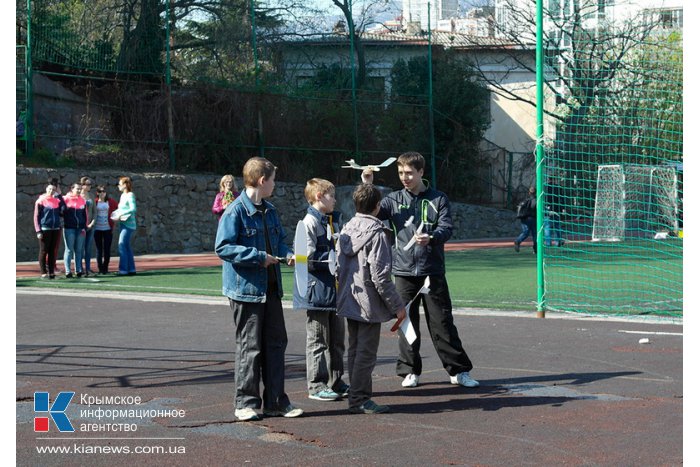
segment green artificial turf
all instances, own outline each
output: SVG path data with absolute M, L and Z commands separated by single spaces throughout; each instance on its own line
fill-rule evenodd
M 454 306 L 526 310 L 533 309 L 536 298 L 536 259 L 529 249 L 517 254 L 507 247 L 446 253 L 447 276 Z M 17 278 L 16 287 L 41 287 L 132 292 L 176 293 L 215 296 L 221 296 L 221 267 L 202 267 L 143 271 L 134 276 L 101 275 L 78 279 L 66 279 L 60 276 L 53 280 L 37 278 Z M 285 292 L 284 300 L 291 300 L 293 281 L 293 268 L 282 266 L 283 288 Z

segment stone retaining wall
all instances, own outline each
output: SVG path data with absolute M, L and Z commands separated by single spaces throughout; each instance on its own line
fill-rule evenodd
M 138 208 L 137 217 L 137 230 L 132 241 L 135 254 L 168 253 L 192 253 L 212 251 L 216 234 L 217 220 L 210 210 L 219 185 L 220 175 L 178 175 L 159 173 L 119 173 L 112 171 L 78 171 L 70 169 L 47 169 L 16 167 L 16 261 L 32 261 L 37 259 L 38 247 L 33 225 L 33 205 L 39 195 L 44 192 L 49 177 L 59 177 L 63 193 L 84 174 L 94 179 L 93 192 L 96 185 L 107 184 L 109 194 L 118 201 L 120 194 L 116 187 L 119 176 L 128 176 L 132 178 Z M 512 211 L 456 203 L 452 203 L 455 230 L 452 239 L 515 237 L 521 228 Z M 304 214 L 307 206 L 302 185 L 277 181 L 275 191 L 270 201 L 277 207 L 291 246 L 296 223 Z M 342 186 L 337 188 L 338 209 L 349 219 L 353 214 L 351 195 L 354 186 Z M 236 177 L 236 183 L 240 190 L 242 186 L 241 177 Z M 117 256 L 116 238 L 113 244 L 113 256 Z M 64 250 L 61 246 L 59 259 Z

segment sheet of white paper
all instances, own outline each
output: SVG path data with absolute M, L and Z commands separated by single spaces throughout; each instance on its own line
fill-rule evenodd
M 411 344 L 415 341 L 417 337 L 414 329 L 411 322 L 410 318 L 407 316 L 401 324 L 400 327 L 409 344 Z M 405 309 L 408 311 L 408 307 Z
M 419 294 L 426 294 L 430 293 L 430 278 L 431 277 L 427 276 L 422 287 L 419 291 Z

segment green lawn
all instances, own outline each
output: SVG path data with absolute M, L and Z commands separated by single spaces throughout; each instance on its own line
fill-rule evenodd
M 627 242 L 622 244 L 588 243 L 569 243 L 560 248 L 547 248 L 545 259 L 545 286 L 547 310 L 554 310 L 604 314 L 633 315 L 645 314 L 682 316 L 682 249 L 671 243 Z M 447 276 L 454 307 L 463 307 L 535 311 L 537 298 L 536 259 L 529 247 L 524 247 L 518 255 L 510 248 L 479 249 L 446 253 Z M 50 281 L 37 278 L 17 279 L 16 287 L 42 287 L 143 292 L 176 293 L 221 296 L 221 267 L 204 268 L 172 269 L 140 272 L 133 277 L 99 276 L 83 279 L 58 279 Z M 282 272 L 285 300 L 290 300 L 293 284 L 293 269 L 283 265 Z M 652 256 L 647 249 L 651 247 L 656 248 Z
M 455 306 L 480 307 L 506 309 L 533 310 L 536 297 L 536 280 L 535 257 L 527 249 L 517 255 L 511 249 L 496 248 L 457 252 L 446 252 L 447 273 L 452 299 Z M 217 296 L 221 295 L 221 269 L 217 267 L 200 268 L 170 269 L 139 272 L 137 276 L 97 276 L 79 279 L 67 279 L 60 277 L 52 281 L 38 278 L 17 278 L 16 287 L 39 287 L 118 291 L 175 293 Z M 290 300 L 293 283 L 293 268 L 282 266 L 283 285 L 286 300 Z

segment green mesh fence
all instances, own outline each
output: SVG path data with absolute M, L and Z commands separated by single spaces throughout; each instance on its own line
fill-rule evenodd
M 446 48 L 455 39 L 423 32 L 411 36 L 370 31 L 363 15 L 369 13 L 358 6 L 350 16 L 330 0 L 304 5 L 288 1 L 254 2 L 246 0 L 188 1 L 144 0 L 125 3 L 121 0 L 69 1 L 36 0 L 17 3 L 18 24 L 30 17 L 33 74 L 55 81 L 69 91 L 55 98 L 65 100 L 70 122 L 58 124 L 37 108 L 36 141 L 77 164 L 115 164 L 125 168 L 148 167 L 182 171 L 239 172 L 245 160 L 252 155 L 268 156 L 285 174 L 285 180 L 304 180 L 313 166 L 314 174 L 342 184 L 357 180 L 357 172 L 336 170 L 350 157 L 359 162 L 378 162 L 407 150 L 421 151 L 431 163 L 426 173 L 431 182 L 464 198 L 484 198 L 482 170 L 469 171 L 465 179 L 454 175 L 480 162 L 479 141 L 488 121 L 489 94 L 485 87 L 467 78 L 472 74 L 467 63 L 455 59 Z M 432 45 L 441 51 L 433 59 L 433 80 L 428 79 Z
M 543 138 L 545 150 L 540 173 L 544 189 L 539 198 L 545 217 L 539 232 L 544 245 L 543 263 L 544 291 L 541 301 L 545 309 L 589 313 L 681 315 L 683 302 L 682 241 L 683 158 L 682 109 L 682 10 L 641 9 L 625 2 L 545 2 L 543 35 L 545 51 L 545 100 L 554 131 Z
M 27 87 L 26 64 L 26 47 L 22 46 L 16 46 L 16 106 L 15 119 L 17 123 L 17 130 L 16 135 L 19 140 L 22 141 L 21 146 L 24 146 L 24 141 L 26 138 L 26 126 L 27 104 Z

